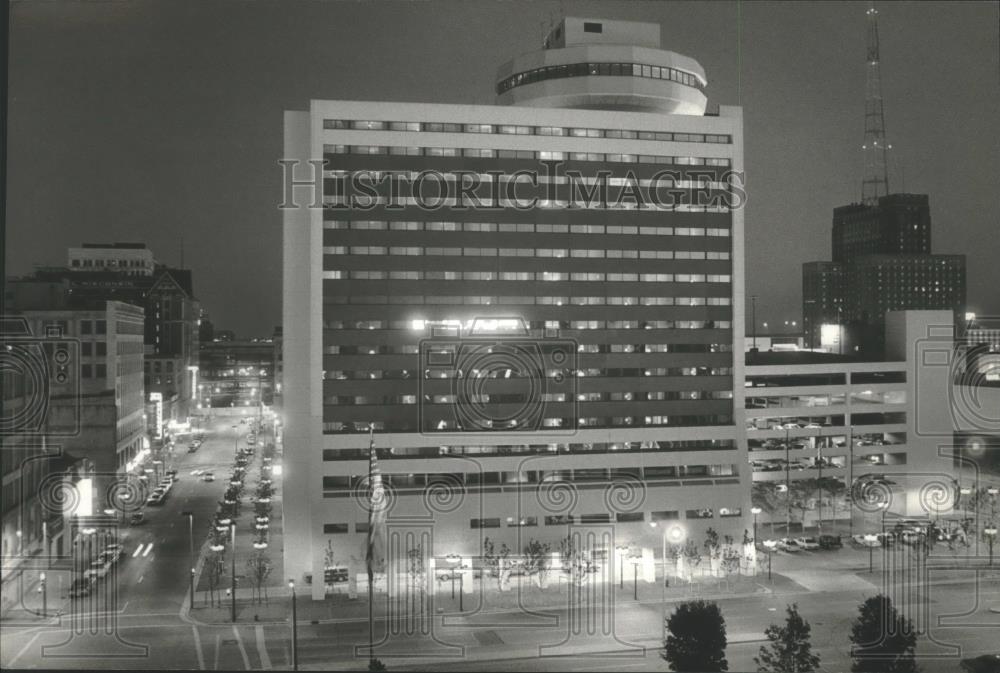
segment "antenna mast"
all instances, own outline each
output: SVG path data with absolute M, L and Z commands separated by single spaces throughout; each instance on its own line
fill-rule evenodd
M 877 205 L 878 198 L 889 193 L 887 153 L 889 147 L 886 140 L 879 58 L 878 13 L 873 1 L 867 11 L 868 23 L 867 52 L 867 70 L 864 143 L 863 148 L 865 161 L 862 188 L 862 203 L 866 205 Z

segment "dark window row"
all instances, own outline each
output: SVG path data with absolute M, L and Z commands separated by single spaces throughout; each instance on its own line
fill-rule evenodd
M 668 142 L 686 142 L 728 144 L 732 142 L 731 135 L 713 134 L 607 129 L 478 123 L 434 122 L 415 122 L 397 121 L 324 119 L 324 129 L 335 130 L 371 130 L 437 133 L 462 133 L 572 137 L 627 139 Z
M 673 81 L 693 88 L 702 89 L 703 85 L 700 79 L 694 75 L 674 68 L 630 63 L 578 63 L 574 64 L 546 66 L 514 74 L 498 82 L 496 88 L 497 94 L 501 94 L 518 86 L 554 79 L 587 76 L 621 76 L 646 78 Z

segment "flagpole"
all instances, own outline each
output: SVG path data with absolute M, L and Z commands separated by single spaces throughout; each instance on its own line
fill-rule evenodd
M 373 474 L 373 465 L 375 460 L 373 426 L 370 426 L 369 461 L 369 473 L 368 478 L 369 494 L 369 517 L 367 555 L 368 595 L 369 656 L 370 664 L 374 659 L 374 616 L 373 612 L 374 600 L 373 580 L 374 550 L 373 528 L 375 524 L 373 495 L 374 491 Z

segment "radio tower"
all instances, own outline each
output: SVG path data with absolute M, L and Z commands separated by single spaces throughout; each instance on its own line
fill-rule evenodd
M 867 11 L 868 23 L 867 52 L 867 72 L 865 118 L 865 131 L 863 148 L 865 161 L 862 188 L 862 203 L 866 205 L 877 205 L 878 198 L 889 193 L 887 150 L 891 148 L 886 141 L 879 58 L 878 13 L 873 1 Z

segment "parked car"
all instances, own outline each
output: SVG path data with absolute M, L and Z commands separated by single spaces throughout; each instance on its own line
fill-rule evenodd
M 326 568 L 324 572 L 324 580 L 327 584 L 348 582 L 349 577 L 348 568 Z
M 172 479 L 171 480 L 175 482 L 179 480 L 178 471 L 177 469 L 170 469 L 165 474 Z
M 152 506 L 158 506 L 162 504 L 164 500 L 164 493 L 158 490 L 153 492 L 149 497 L 146 504 Z
M 778 548 L 783 551 L 790 553 L 796 553 L 801 551 L 801 548 L 794 539 L 787 538 L 783 538 L 778 541 Z
M 82 578 L 77 578 L 72 583 L 69 592 L 70 597 L 80 597 L 89 595 L 96 581 L 94 580 L 92 576 L 85 576 Z
M 188 451 L 189 453 L 193 453 L 197 451 L 199 447 L 199 445 L 193 442 L 188 446 Z
M 105 552 L 117 552 L 120 556 L 124 551 L 124 545 L 117 543 L 108 543 L 105 548 Z
M 816 550 L 820 548 L 820 545 L 817 539 L 813 537 L 800 537 L 795 539 L 795 542 L 802 548 L 806 550 Z
M 99 560 L 107 564 L 113 564 L 118 562 L 121 557 L 121 550 L 111 550 L 105 549 L 98 557 Z
M 130 520 L 130 525 L 141 525 L 145 520 L 143 512 L 136 512 L 131 515 Z
M 819 424 L 815 423 L 811 423 L 804 425 L 805 429 L 820 429 L 823 427 Z
M 205 472 L 201 477 L 202 481 L 207 482 L 212 482 L 216 479 L 215 478 L 214 474 L 211 472 Z
M 106 560 L 99 558 L 91 563 L 90 568 L 84 573 L 86 578 L 88 575 L 98 579 L 104 578 L 110 570 L 112 564 Z
M 819 544 L 821 549 L 837 549 L 842 548 L 843 544 L 839 535 L 821 535 L 819 538 Z
M 875 547 L 882 547 L 881 543 L 877 537 L 870 540 L 866 538 L 866 535 L 862 534 L 856 534 L 852 536 L 852 542 L 859 546 L 864 548 Z

